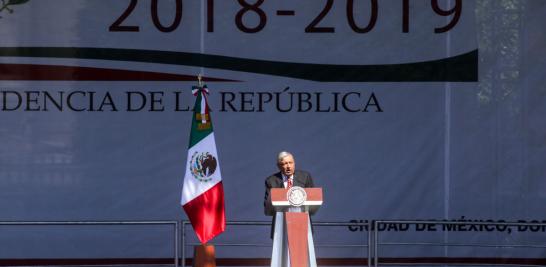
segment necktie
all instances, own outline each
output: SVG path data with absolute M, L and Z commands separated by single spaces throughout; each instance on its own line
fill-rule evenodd
M 292 179 L 288 179 L 287 182 L 287 189 L 290 189 L 292 186 Z

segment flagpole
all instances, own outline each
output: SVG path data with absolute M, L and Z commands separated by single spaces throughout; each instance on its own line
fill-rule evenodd
M 199 88 L 203 88 L 203 80 L 202 73 L 199 73 L 197 77 L 198 81 L 198 86 Z M 201 245 L 203 248 L 201 249 L 203 249 L 209 244 L 207 241 L 206 243 Z M 194 259 L 196 258 L 194 255 Z M 204 95 L 203 97 L 205 97 Z M 204 114 L 203 115 L 204 117 Z
M 216 266 L 215 259 L 215 248 L 211 241 L 215 237 L 225 231 L 224 193 L 217 153 L 207 99 L 208 90 L 203 81 L 203 76 L 201 72 L 197 76 L 198 86 L 192 86 L 192 94 L 197 97 L 194 107 L 194 116 L 192 120 L 192 130 L 190 134 L 190 144 L 188 150 L 188 160 L 183 186 L 181 203 L 201 244 L 194 247 L 193 266 L 199 267 L 210 266 Z
M 197 78 L 198 80 L 198 86 L 201 87 L 203 86 L 202 78 L 202 74 L 200 74 L 202 73 L 198 74 Z

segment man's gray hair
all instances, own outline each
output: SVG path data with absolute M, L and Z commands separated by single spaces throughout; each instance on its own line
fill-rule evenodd
M 293 156 L 290 152 L 284 151 L 283 151 L 279 153 L 277 157 L 277 162 L 279 162 L 285 157 L 290 156 L 294 157 Z

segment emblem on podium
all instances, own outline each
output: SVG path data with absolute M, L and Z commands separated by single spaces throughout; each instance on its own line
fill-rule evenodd
M 287 192 L 287 198 L 291 206 L 301 206 L 307 199 L 307 195 L 305 190 L 301 187 L 297 186 L 292 186 Z

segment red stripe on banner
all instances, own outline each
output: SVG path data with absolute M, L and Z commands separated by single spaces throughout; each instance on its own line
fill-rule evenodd
M 182 75 L 156 72 L 125 70 L 87 67 L 73 66 L 47 65 L 22 64 L 0 64 L 0 80 L 16 80 L 39 81 L 193 81 L 197 80 L 197 76 L 191 75 Z M 203 81 L 216 82 L 239 82 L 234 80 L 207 77 L 203 77 Z
M 196 234 L 200 241 L 204 244 L 225 230 L 226 221 L 225 218 L 224 195 L 223 185 L 221 181 L 202 194 L 185 204 L 183 207 L 190 220 Z

